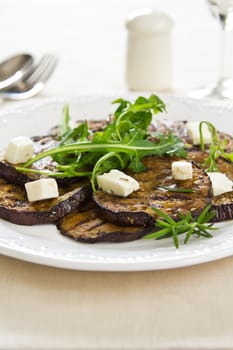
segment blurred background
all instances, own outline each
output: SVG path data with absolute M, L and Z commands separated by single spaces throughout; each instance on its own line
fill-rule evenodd
M 211 15 L 204 0 L 32 0 L 1 0 L 0 25 L 0 58 L 4 58 L 18 52 L 30 52 L 38 58 L 46 52 L 54 53 L 59 56 L 59 65 L 53 77 L 48 83 L 43 93 L 47 95 L 58 95 L 63 93 L 63 85 L 66 85 L 66 93 L 73 95 L 101 92 L 112 90 L 118 91 L 126 89 L 125 78 L 125 63 L 127 36 L 125 24 L 128 15 L 131 11 L 147 7 L 158 9 L 167 13 L 174 20 L 174 27 L 172 33 L 173 57 L 173 88 L 176 92 L 185 93 L 193 88 L 213 82 L 217 79 L 218 71 L 219 24 Z

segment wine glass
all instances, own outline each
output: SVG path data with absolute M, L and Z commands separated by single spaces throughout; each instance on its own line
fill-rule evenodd
M 219 79 L 215 85 L 204 88 L 193 92 L 191 96 L 195 98 L 211 97 L 226 98 L 233 98 L 233 33 L 233 0 L 206 0 L 211 12 L 215 18 L 217 18 L 221 26 L 222 32 L 221 64 L 220 66 Z

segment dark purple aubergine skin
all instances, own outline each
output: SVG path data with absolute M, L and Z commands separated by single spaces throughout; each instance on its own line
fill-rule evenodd
M 13 184 L 22 186 L 26 183 L 38 179 L 38 176 L 32 177 L 34 176 L 29 176 L 23 173 L 18 172 L 15 167 L 11 164 L 3 160 L 1 160 L 0 163 L 0 176 L 7 180 L 8 182 Z
M 54 199 L 43 200 L 35 202 L 28 202 L 25 190 L 21 187 L 17 185 L 7 183 L 4 179 L 0 179 L 0 218 L 4 219 L 13 223 L 21 225 L 32 225 L 53 223 L 54 222 L 78 208 L 82 203 L 90 199 L 92 191 L 88 181 L 80 182 L 75 185 L 71 185 L 70 188 L 65 191 L 61 187 L 59 190 L 59 197 Z
M 10 183 L 24 187 L 24 184 L 28 182 L 34 181 L 46 177 L 41 175 L 30 173 L 32 174 L 27 173 L 23 173 L 16 170 L 15 166 L 2 160 L 1 162 L 0 160 L 0 177 L 2 177 L 5 179 Z M 62 187 L 66 187 L 74 183 L 78 182 L 81 178 L 74 177 L 72 178 L 56 178 L 58 185 Z M 49 169 L 46 164 L 46 166 L 40 166 L 40 170 L 47 170 L 53 171 L 55 167 L 50 166 L 50 168 Z M 42 159 L 40 163 L 41 165 L 43 160 Z
M 233 194 L 228 194 L 226 193 L 224 197 L 224 201 L 222 198 L 222 202 L 221 204 L 219 200 L 217 200 L 217 204 L 213 203 L 212 202 L 211 209 L 215 212 L 215 216 L 212 221 L 214 222 L 218 222 L 230 220 L 233 220 L 233 201 L 232 203 L 233 198 Z

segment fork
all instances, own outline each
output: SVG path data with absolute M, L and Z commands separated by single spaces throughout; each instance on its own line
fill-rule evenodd
M 45 54 L 41 59 L 32 72 L 22 81 L 15 85 L 9 89 L 0 93 L 0 98 L 10 100 L 21 100 L 26 99 L 32 97 L 40 92 L 44 87 L 47 81 L 50 77 L 54 71 L 57 65 L 58 61 L 56 56 L 49 54 Z

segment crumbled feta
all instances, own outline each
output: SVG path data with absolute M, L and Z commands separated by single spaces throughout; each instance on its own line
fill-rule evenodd
M 57 183 L 55 179 L 41 179 L 34 181 L 26 183 L 25 182 L 25 187 L 27 194 L 28 200 L 31 202 L 42 200 L 44 199 L 57 198 L 59 195 Z
M 213 195 L 216 196 L 220 195 L 224 193 L 233 191 L 233 181 L 230 180 L 224 173 L 216 172 L 209 172 L 208 174 L 210 178 L 212 185 Z
M 8 162 L 14 164 L 24 163 L 32 157 L 34 152 L 34 146 L 33 142 L 29 137 L 23 136 L 18 136 L 20 137 L 13 138 L 8 144 L 5 151 L 4 155 L 4 159 Z
M 200 134 L 199 127 L 200 123 L 198 122 L 189 122 L 185 125 L 187 126 L 188 133 L 191 138 L 194 145 L 199 145 L 200 143 Z M 211 142 L 211 134 L 207 125 L 206 124 L 202 124 L 202 130 L 203 140 L 204 144 L 210 144 Z
M 176 161 L 172 162 L 172 175 L 174 179 L 179 180 L 183 180 L 192 179 L 192 164 L 191 162 L 183 161 Z
M 139 184 L 135 179 L 116 169 L 112 169 L 110 172 L 102 174 L 103 175 L 97 175 L 97 181 L 99 188 L 108 193 L 124 197 L 126 197 L 132 193 L 134 191 L 138 190 L 139 188 Z

